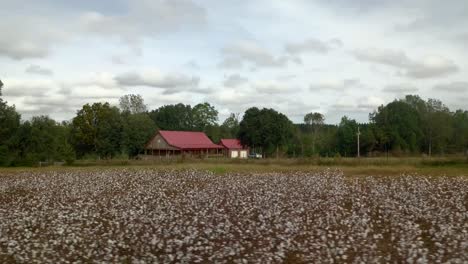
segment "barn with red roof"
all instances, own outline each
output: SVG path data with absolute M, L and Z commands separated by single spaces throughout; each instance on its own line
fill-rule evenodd
M 171 156 L 182 155 L 203 157 L 212 156 L 217 156 L 222 155 L 224 147 L 213 143 L 204 132 L 182 131 L 168 131 L 160 130 L 151 138 L 145 146 L 145 152 L 147 155 L 158 156 Z
M 221 139 L 220 145 L 222 145 L 225 149 L 225 155 L 229 158 L 247 158 L 248 156 L 248 148 L 244 147 L 238 139 Z

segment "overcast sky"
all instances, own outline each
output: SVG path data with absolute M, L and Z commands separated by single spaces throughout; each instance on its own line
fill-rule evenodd
M 85 102 L 107 101 L 116 105 L 120 96 L 131 93 L 143 95 L 150 110 L 166 104 L 180 103 L 193 104 L 207 101 L 219 109 L 221 122 L 230 112 L 242 113 L 251 106 L 268 107 L 282 112 L 295 122 L 300 122 L 306 113 L 316 111 L 323 113 L 328 123 L 337 123 L 344 114 L 363 123 L 376 107 L 408 94 L 418 94 L 423 98 L 439 98 L 452 109 L 468 109 L 468 1 L 464 0 L 287 0 L 224 1 L 214 0 L 83 0 L 78 1 L 58 0 L 0 0 L 0 78 L 5 84 L 3 93 L 8 102 L 15 105 L 25 119 L 35 115 L 46 114 L 58 120 L 69 120 Z

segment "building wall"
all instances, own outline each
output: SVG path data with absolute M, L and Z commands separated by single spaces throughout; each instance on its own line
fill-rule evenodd
M 147 146 L 146 149 L 152 149 L 169 150 L 178 150 L 178 149 L 173 147 L 168 144 L 160 134 L 157 134 L 151 141 Z
M 234 149 L 230 149 L 232 150 L 228 150 L 228 157 L 231 158 L 240 158 L 244 159 L 248 158 L 248 151 L 246 150 Z

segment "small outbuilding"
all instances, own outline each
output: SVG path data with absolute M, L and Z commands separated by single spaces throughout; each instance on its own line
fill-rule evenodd
M 248 158 L 248 148 L 245 148 L 238 139 L 221 139 L 221 140 L 220 144 L 224 147 L 225 151 L 225 155 L 229 158 L 239 158 L 244 159 Z
M 160 130 L 151 138 L 145 146 L 145 154 L 147 155 L 163 157 L 178 156 L 182 155 L 187 156 L 196 156 L 201 157 L 214 156 L 218 156 L 222 155 L 224 147 L 213 143 L 204 132 L 180 131 L 168 131 Z

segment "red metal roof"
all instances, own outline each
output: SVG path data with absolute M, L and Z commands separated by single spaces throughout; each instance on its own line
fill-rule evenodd
M 168 144 L 174 147 L 181 149 L 218 149 L 223 147 L 215 144 L 207 137 L 205 133 L 201 132 L 181 131 L 166 131 L 160 130 L 159 132 L 162 137 L 166 140 Z
M 229 149 L 243 149 L 243 147 L 240 141 L 241 140 L 235 139 L 221 139 L 221 145 Z

